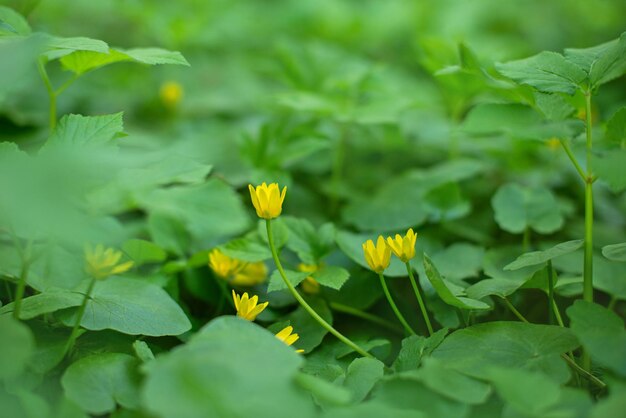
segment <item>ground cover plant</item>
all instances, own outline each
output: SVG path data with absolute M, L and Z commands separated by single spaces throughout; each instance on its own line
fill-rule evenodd
M 501 417 L 610 418 L 626 416 L 626 24 L 626 4 L 619 1 L 586 2 L 320 1 L 56 1 L 8 0 L 0 9 L 0 417 L 377 417 L 479 418 Z

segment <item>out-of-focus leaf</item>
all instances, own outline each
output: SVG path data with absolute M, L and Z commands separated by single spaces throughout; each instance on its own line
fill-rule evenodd
M 626 243 L 622 243 L 618 244 L 608 245 L 602 248 L 602 253 L 607 259 L 615 261 L 626 261 Z
M 542 264 L 557 257 L 576 251 L 583 245 L 584 240 L 574 240 L 565 242 L 558 244 L 547 250 L 543 251 L 537 251 L 526 253 L 520 256 L 514 261 L 504 267 L 504 270 L 517 270 L 521 268 Z
M 6 379 L 16 377 L 22 372 L 27 365 L 35 347 L 35 342 L 32 334 L 29 328 L 24 324 L 14 319 L 9 315 L 0 315 L 0 333 L 3 341 L 0 345 L 0 379 Z

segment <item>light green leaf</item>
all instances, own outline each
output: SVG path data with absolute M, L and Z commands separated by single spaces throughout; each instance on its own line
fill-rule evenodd
M 108 45 L 104 41 L 81 37 L 76 37 L 66 38 L 49 36 L 46 40 L 46 51 L 43 55 L 49 60 L 57 59 L 77 51 L 90 51 L 102 53 L 107 53 L 109 49 Z
M 467 243 L 455 243 L 444 250 L 437 253 L 432 257 L 432 261 L 437 265 L 441 275 L 451 280 L 458 280 L 467 278 L 476 277 L 481 269 L 484 252 L 484 248 Z
M 542 234 L 548 234 L 556 231 L 562 227 L 564 220 L 555 197 L 547 188 L 525 188 L 511 182 L 500 187 L 492 199 L 492 203 L 495 213 L 495 219 L 501 228 L 512 233 L 521 233 L 528 227 Z
M 385 365 L 380 361 L 376 359 L 364 358 L 356 358 L 348 367 L 344 383 L 344 387 L 348 388 L 352 395 L 352 402 L 355 403 L 361 402 L 368 394 L 377 382 L 383 377 Z
M 466 292 L 468 296 L 474 299 L 481 299 L 488 296 L 494 295 L 503 298 L 512 294 L 524 284 L 518 281 L 500 278 L 488 278 L 480 281 L 467 288 Z
M 562 383 L 566 382 L 570 376 L 568 368 L 560 358 L 561 354 L 574 349 L 578 346 L 577 340 L 568 329 L 556 326 L 540 325 L 517 322 L 490 322 L 476 325 L 456 331 L 449 336 L 433 351 L 432 356 L 445 362 L 446 366 L 475 377 L 482 378 L 488 378 L 490 370 L 493 366 L 516 368 L 520 369 L 541 371 L 557 382 Z
M 282 219 L 289 232 L 289 237 L 287 243 L 287 247 L 298 254 L 298 256 L 305 264 L 318 264 L 321 258 L 325 256 L 332 250 L 334 241 L 334 226 L 331 224 L 325 224 L 317 231 L 310 222 L 304 219 L 289 217 L 285 217 Z
M 400 372 L 416 369 L 420 366 L 422 360 L 425 356 L 429 356 L 434 349 L 443 341 L 448 332 L 446 328 L 436 331 L 432 336 L 428 337 L 413 335 L 402 340 L 402 345 L 399 353 L 392 367 L 397 371 Z
M 607 397 L 599 400 L 595 406 L 590 416 L 592 418 L 622 418 L 623 414 L 626 409 L 626 385 L 621 381 L 617 381 L 610 385 L 610 392 Z
M 524 59 L 501 64 L 496 64 L 496 69 L 505 76 L 512 79 L 520 84 L 526 84 L 535 88 L 540 91 L 548 93 L 557 92 L 566 93 L 572 95 L 581 85 L 587 78 L 585 71 L 575 64 L 569 61 L 563 56 L 554 52 L 544 51 L 534 56 Z
M 626 72 L 626 31 L 618 39 L 593 47 L 585 49 L 565 49 L 565 55 L 570 61 L 574 62 L 584 69 L 588 74 L 591 87 L 595 89 L 601 85 L 621 76 Z
M 24 324 L 14 319 L 9 315 L 0 315 L 0 334 L 2 337 L 2 342 L 0 345 L 0 380 L 15 377 L 21 374 L 27 365 L 30 358 L 34 351 L 35 343 L 31 330 Z
M 622 243 L 618 244 L 608 245 L 602 248 L 602 254 L 608 259 L 614 261 L 626 261 L 626 243 Z
M 21 15 L 9 7 L 0 6 L 0 36 L 7 35 L 15 35 L 26 36 L 31 33 L 31 29 L 26 19 Z
M 160 356 L 146 365 L 147 377 L 143 390 L 143 402 L 149 411 L 162 418 L 187 418 L 207 416 L 220 416 L 238 418 L 257 416 L 280 418 L 292 418 L 295 410 L 299 418 L 309 418 L 317 415 L 309 394 L 294 384 L 294 379 L 304 361 L 303 357 L 279 340 L 271 333 L 255 324 L 236 317 L 225 316 L 215 319 L 193 336 L 187 344 Z M 242 394 L 255 394 L 247 397 L 242 403 Z M 276 395 L 280 393 L 280 402 L 276 401 Z
M 606 124 L 606 129 L 605 138 L 606 140 L 619 146 L 626 143 L 626 105 L 614 113 L 611 117 Z
M 278 270 L 274 270 L 271 276 L 267 291 L 268 293 L 271 292 L 288 289 L 285 283 Z M 306 272 L 301 272 L 289 270 L 285 270 L 286 277 L 294 287 L 300 283 L 307 277 L 312 273 Z
M 560 243 L 544 251 L 537 251 L 526 253 L 518 257 L 516 260 L 504 267 L 504 270 L 516 270 L 525 267 L 544 264 L 548 261 L 566 254 L 568 254 L 577 250 L 583 245 L 584 240 L 580 239 L 581 240 L 574 240 Z
M 619 374 L 626 378 L 626 333 L 623 320 L 614 313 L 602 306 L 577 299 L 566 311 L 571 320 L 571 328 L 573 333 L 581 342 L 583 346 L 588 350 L 595 362 Z
M 27 320 L 31 319 L 43 314 L 55 312 L 64 309 L 79 306 L 82 302 L 84 298 L 84 294 L 63 289 L 51 288 L 42 293 L 27 297 L 22 300 L 22 305 L 20 311 L 20 319 Z M 14 309 L 14 303 L 10 303 L 0 308 L 0 314 L 12 313 Z
M 42 152 L 46 151 L 53 147 L 63 146 L 76 147 L 90 145 L 99 145 L 106 144 L 123 134 L 123 112 L 114 114 L 99 116 L 85 116 L 72 114 L 62 117 L 57 126 L 54 132 L 42 149 Z
M 423 260 L 425 273 L 439 296 L 443 301 L 449 305 L 462 309 L 477 310 L 490 309 L 489 305 L 483 302 L 454 294 L 444 280 L 428 255 L 424 254 Z
M 218 248 L 227 256 L 240 260 L 248 262 L 256 262 L 263 261 L 272 257 L 268 244 L 261 240 L 256 232 L 246 235 L 245 237 L 232 240 Z
M 159 246 L 149 241 L 138 239 L 132 239 L 127 241 L 122 245 L 122 249 L 126 254 L 134 263 L 135 266 L 151 263 L 156 263 L 164 261 L 167 257 L 167 253 Z
M 112 329 L 126 334 L 156 336 L 179 335 L 189 330 L 191 325 L 186 315 L 178 305 L 164 290 L 157 286 L 140 280 L 131 279 L 120 277 L 112 277 L 106 280 L 96 283 L 91 299 L 87 303 L 86 310 L 81 322 L 81 326 L 90 330 Z M 76 320 L 76 311 L 71 311 L 62 317 L 63 323 L 72 327 Z
M 127 354 L 111 353 L 101 353 L 82 358 L 69 366 L 60 380 L 66 396 L 90 414 L 99 415 L 114 411 L 118 404 L 126 408 L 134 409 L 139 406 L 139 388 L 141 377 L 137 369 L 139 362 L 133 357 Z
M 334 266 L 325 266 L 310 275 L 320 284 L 324 286 L 339 290 L 343 285 L 350 277 L 350 273 L 345 269 L 340 267 Z
M 314 375 L 303 373 L 298 373 L 295 379 L 296 383 L 302 388 L 310 392 L 318 404 L 322 405 L 324 407 L 346 405 L 350 403 L 351 395 L 350 391 L 345 388 L 332 383 Z

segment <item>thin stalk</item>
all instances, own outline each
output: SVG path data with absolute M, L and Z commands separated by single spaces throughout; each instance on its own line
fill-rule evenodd
M 562 146 L 562 147 L 573 164 L 576 170 L 580 176 L 583 181 L 586 181 L 587 176 L 570 149 L 569 145 L 565 140 L 561 139 L 559 139 Z
M 529 323 L 529 321 L 516 309 L 506 297 L 503 297 L 502 299 L 511 312 L 521 321 L 524 322 Z
M 50 132 L 54 131 L 56 124 L 57 100 L 57 95 L 53 87 L 46 70 L 45 66 L 45 62 L 42 58 L 38 62 L 38 69 L 45 86 L 48 93 L 49 99 L 49 122 Z
M 336 337 L 342 342 L 364 357 L 373 358 L 373 356 L 346 337 L 334 328 L 319 315 L 303 298 L 288 279 L 280 261 L 274 242 L 270 219 L 266 219 L 266 226 L 269 245 L 274 261 L 282 279 L 292 295 L 307 312 L 325 329 Z
M 429 336 L 433 334 L 433 330 L 429 316 L 418 286 L 413 274 L 413 270 L 409 262 L 407 260 L 406 266 L 410 281 L 419 304 L 420 308 L 422 314 L 428 330 Z
M 329 305 L 335 311 L 354 316 L 371 322 L 381 326 L 395 332 L 403 333 L 403 329 L 386 320 L 375 315 L 369 313 L 349 306 L 334 302 L 330 302 Z
M 553 324 L 554 320 L 554 307 L 555 303 L 554 298 L 554 281 L 552 264 L 551 260 L 547 260 L 547 265 L 548 273 L 547 271 L 548 285 L 548 314 L 549 324 Z
M 91 294 L 96 282 L 96 278 L 91 278 L 87 291 L 84 296 L 83 301 L 77 313 L 76 321 L 66 344 L 64 351 L 65 355 L 69 353 L 73 347 L 79 331 L 81 322 L 85 311 L 88 300 L 91 298 Z
M 593 173 L 591 161 L 592 155 L 592 132 L 591 97 L 591 90 L 585 91 L 586 116 L 586 164 L 587 174 L 585 184 L 585 231 L 584 254 L 583 291 L 583 299 L 589 302 L 593 302 L 594 297 L 593 292 L 593 214 L 594 210 L 593 199 Z M 589 372 L 591 369 L 591 360 L 588 352 L 584 349 L 583 354 L 583 368 Z
M 561 358 L 563 358 L 573 370 L 597 386 L 602 389 L 606 389 L 606 384 L 601 380 L 583 368 L 579 366 L 576 362 L 566 355 L 561 353 Z
M 410 326 L 402 314 L 399 310 L 392 297 L 387 286 L 386 282 L 382 273 L 378 273 L 382 289 L 390 305 L 396 316 L 406 331 L 408 333 L 412 335 L 416 334 L 414 330 Z
M 563 319 L 559 309 L 558 306 L 554 300 L 552 302 L 553 306 L 553 310 L 557 323 L 560 327 L 565 327 Z

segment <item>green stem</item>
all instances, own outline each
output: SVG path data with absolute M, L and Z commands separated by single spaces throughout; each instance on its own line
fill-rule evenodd
M 506 297 L 503 297 L 502 300 L 503 300 L 505 304 L 518 319 L 523 322 L 529 323 L 529 321 L 516 309 Z
M 561 139 L 559 139 L 562 146 L 562 147 L 566 153 L 572 163 L 583 181 L 586 181 L 587 176 L 570 149 L 569 145 L 565 140 Z
M 373 356 L 346 337 L 334 328 L 319 315 L 303 298 L 288 279 L 280 261 L 274 242 L 270 219 L 266 219 L 266 226 L 269 246 L 276 266 L 285 284 L 292 295 L 307 312 L 325 329 L 336 337 L 342 342 L 364 357 L 373 358 Z
M 390 305 L 396 316 L 406 331 L 408 333 L 412 335 L 416 334 L 399 310 L 394 301 L 390 293 L 383 275 L 382 273 L 378 273 L 381 285 L 384 293 Z
M 64 351 L 65 355 L 69 353 L 72 349 L 76 340 L 80 326 L 86 307 L 88 301 L 91 297 L 92 292 L 96 282 L 96 278 L 91 278 L 87 291 L 77 313 L 76 321 L 66 344 Z
M 561 327 L 565 327 L 563 319 L 559 309 L 558 306 L 554 300 L 552 300 L 553 311 L 558 325 Z
M 48 93 L 49 99 L 49 122 L 50 132 L 54 131 L 56 124 L 57 95 L 53 87 L 46 70 L 45 66 L 46 62 L 43 58 L 38 61 L 38 69 L 45 86 Z
M 547 265 L 548 273 L 547 271 L 548 285 L 548 314 L 549 324 L 553 324 L 554 320 L 554 307 L 555 303 L 554 298 L 554 281 L 552 264 L 551 260 L 547 260 Z
M 419 304 L 421 312 L 425 321 L 428 330 L 429 336 L 433 334 L 433 330 L 429 316 L 418 286 L 413 274 L 413 270 L 409 262 L 407 260 L 406 266 L 410 281 Z
M 592 126 L 591 103 L 591 93 L 589 89 L 585 93 L 586 115 L 586 164 L 587 174 L 585 184 L 585 232 L 584 255 L 583 290 L 583 299 L 589 302 L 593 302 L 594 297 L 593 292 L 593 214 L 594 210 L 593 199 L 593 173 L 591 161 L 592 155 Z M 583 354 L 583 368 L 589 372 L 591 369 L 591 360 L 588 352 L 584 349 Z
M 371 322 L 386 328 L 392 331 L 396 332 L 403 333 L 403 329 L 386 320 L 375 315 L 369 313 L 349 306 L 334 302 L 330 302 L 329 305 L 335 311 L 354 316 Z
M 588 380 L 593 383 L 597 386 L 602 389 L 606 389 L 606 384 L 601 380 L 583 368 L 579 366 L 576 362 L 566 355 L 561 353 L 561 357 L 567 362 L 570 367 Z

